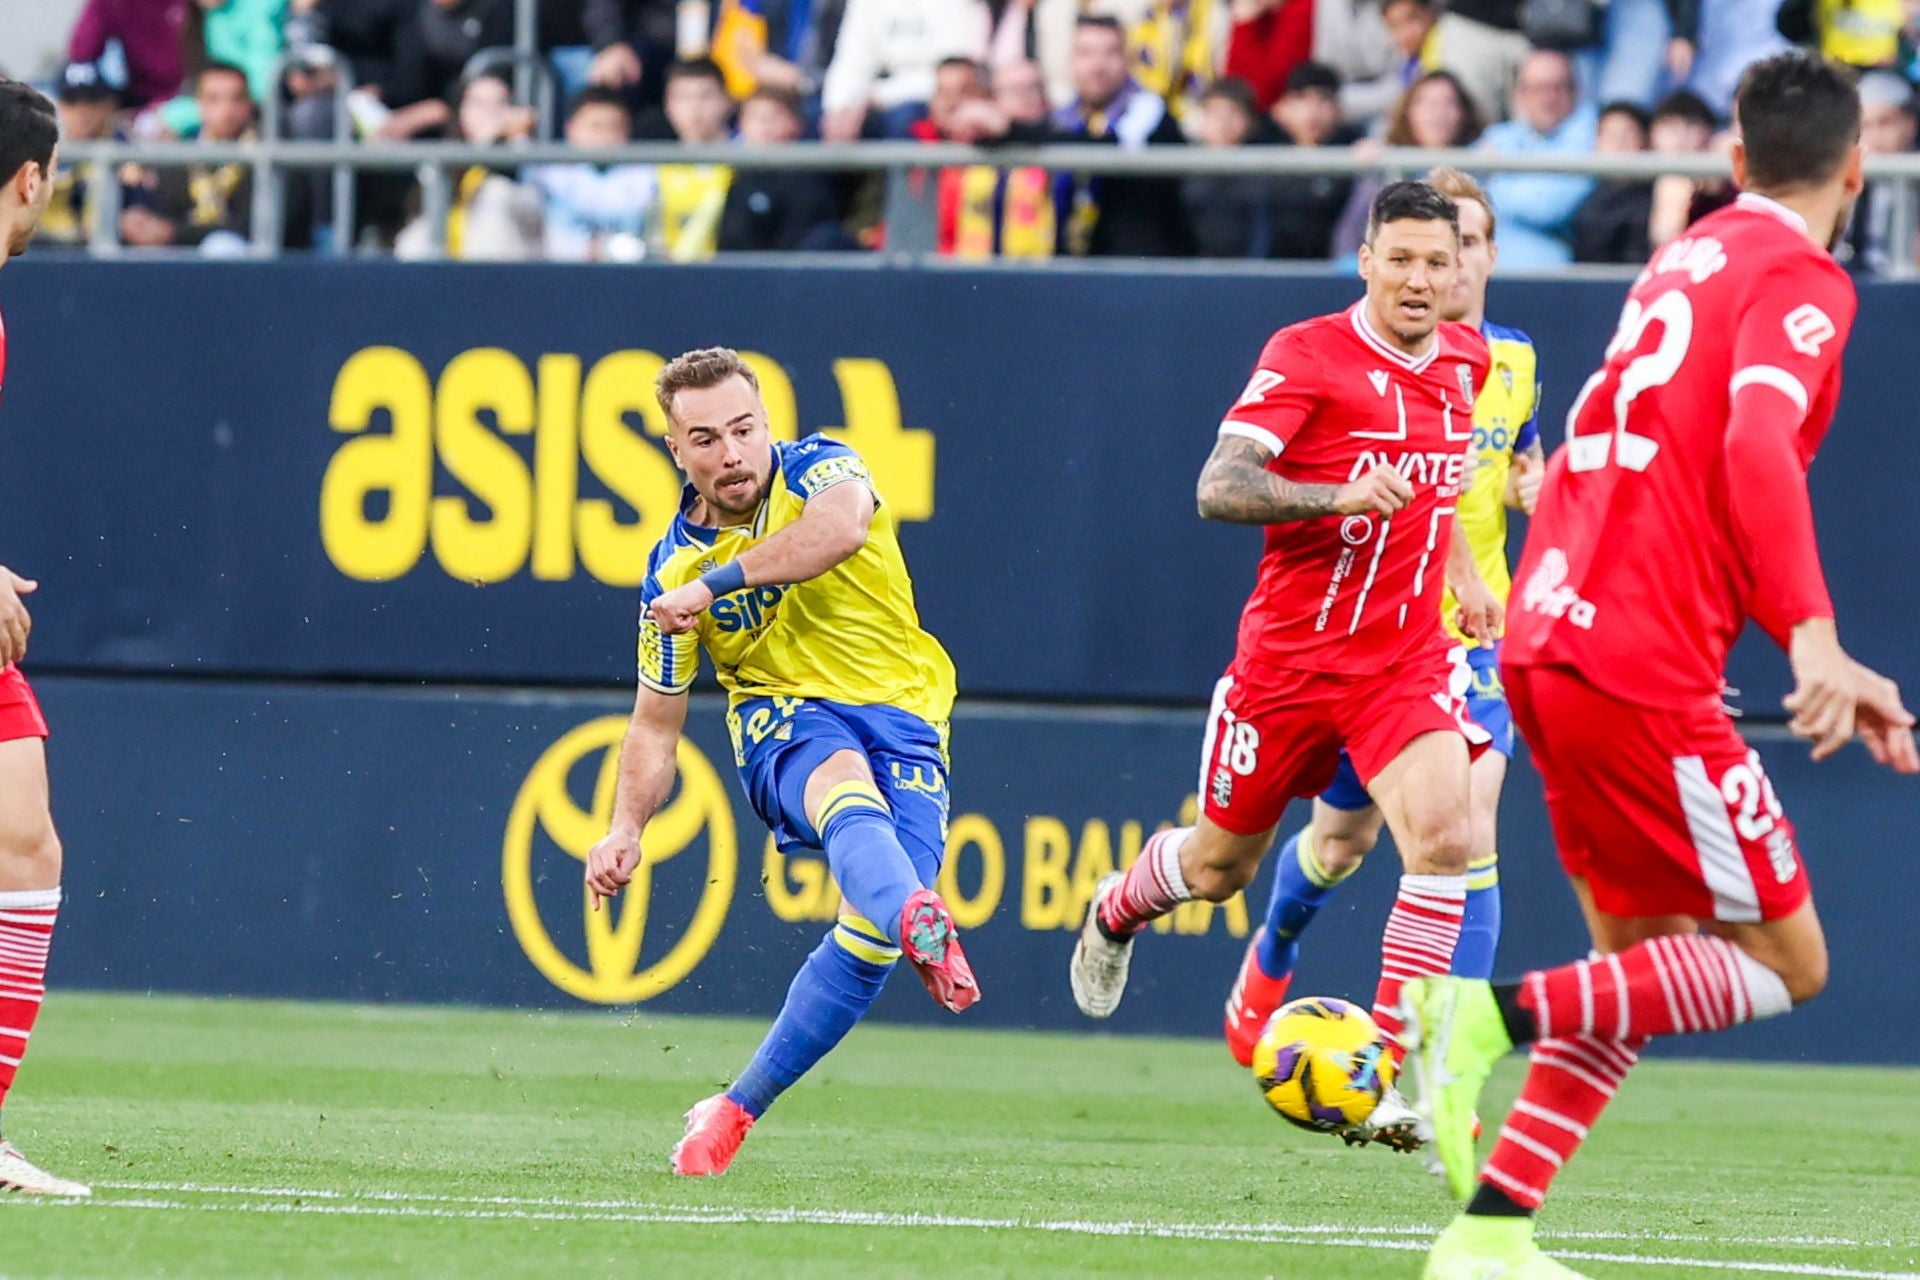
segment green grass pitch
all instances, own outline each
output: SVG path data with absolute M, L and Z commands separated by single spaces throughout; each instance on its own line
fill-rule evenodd
M 542 1014 L 54 994 L 6 1117 L 7 1134 L 51 1168 L 99 1184 L 93 1202 L 0 1202 L 0 1273 L 14 1277 L 624 1276 L 658 1278 L 1155 1276 L 1379 1280 L 1418 1276 L 1421 1243 L 1449 1214 L 1438 1185 L 1413 1160 L 1292 1131 L 1271 1116 L 1216 1042 L 865 1026 L 763 1120 L 726 1179 L 674 1180 L 665 1165 L 683 1110 L 738 1068 L 762 1031 L 757 1022 L 608 1014 Z M 1720 1275 L 1920 1278 L 1920 1072 L 1654 1062 L 1637 1072 L 1541 1220 L 1547 1243 L 1597 1279 Z M 1518 1077 L 1509 1070 L 1494 1091 L 1503 1102 Z

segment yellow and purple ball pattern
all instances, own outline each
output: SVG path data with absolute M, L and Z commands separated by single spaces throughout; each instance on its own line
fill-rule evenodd
M 1365 1121 L 1393 1080 L 1395 1068 L 1382 1033 L 1364 1008 L 1339 999 L 1314 997 L 1292 1001 L 1276 1011 L 1255 1046 L 1251 1069 L 1264 1098 L 1281 1117 L 1301 1127 L 1320 1132 L 1332 1131 Z

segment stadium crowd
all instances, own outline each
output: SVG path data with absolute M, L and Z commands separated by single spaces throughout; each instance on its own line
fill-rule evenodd
M 540 0 L 535 100 L 514 98 L 514 0 L 86 0 L 52 91 L 67 139 L 248 139 L 269 126 L 288 139 L 330 140 L 345 119 L 356 137 L 387 142 L 457 139 L 501 149 L 501 162 L 454 174 L 446 225 L 430 228 L 412 176 L 364 174 L 356 197 L 354 250 L 495 260 L 702 260 L 721 252 L 875 250 L 887 241 L 878 180 L 753 167 L 754 152 L 807 139 L 1223 147 L 1465 146 L 1505 153 L 1709 152 L 1726 147 L 1730 97 L 1745 65 L 1796 42 L 1860 68 L 1871 151 L 1913 151 L 1920 70 L 1920 0 L 589 0 Z M 961 258 L 1126 255 L 1338 260 L 1354 253 L 1378 179 L 1279 175 L 1092 179 L 1050 169 L 976 166 L 922 175 L 941 253 Z M 1732 196 L 1724 183 L 1499 173 L 1487 183 L 1500 211 L 1503 267 L 1537 270 L 1571 262 L 1634 263 Z M 134 249 L 244 250 L 253 206 L 247 165 L 123 169 L 119 239 Z M 545 134 L 583 148 L 639 139 L 738 146 L 738 165 L 519 165 L 512 144 Z M 1910 189 L 1874 183 L 1846 239 L 1856 270 L 1884 270 Z M 288 179 L 287 247 L 337 247 L 328 174 Z M 79 247 L 89 235 L 87 175 L 68 171 L 41 235 Z

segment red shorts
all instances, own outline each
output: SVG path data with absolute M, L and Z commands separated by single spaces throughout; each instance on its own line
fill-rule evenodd
M 1729 922 L 1755 922 L 1786 917 L 1809 900 L 1810 888 L 1787 817 L 1757 753 L 1748 747 L 1723 709 L 1710 702 L 1687 712 L 1641 706 L 1601 692 L 1568 667 L 1519 667 L 1504 672 L 1514 716 L 1545 783 L 1545 795 L 1561 859 L 1569 875 L 1586 879 L 1598 909 L 1621 918 L 1677 914 Z
M 10 664 L 0 668 L 0 742 L 29 737 L 47 738 L 48 728 L 38 703 L 24 677 L 17 667 Z
M 1444 651 L 1382 674 L 1358 676 L 1280 669 L 1238 658 L 1216 687 L 1207 726 L 1199 791 L 1207 818 L 1227 831 L 1248 836 L 1273 829 L 1290 800 L 1317 795 L 1333 781 L 1343 747 L 1363 783 L 1370 781 L 1414 739 L 1429 732 L 1453 732 L 1465 737 L 1474 755 L 1485 748 L 1491 737 L 1468 717 L 1464 698 L 1469 678 L 1462 650 Z

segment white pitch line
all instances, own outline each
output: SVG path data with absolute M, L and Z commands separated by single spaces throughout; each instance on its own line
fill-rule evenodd
M 128 1191 L 283 1199 L 628 1211 L 689 1215 L 737 1213 L 724 1207 L 678 1204 L 642 1200 L 500 1195 L 468 1196 L 372 1189 L 354 1191 L 320 1188 L 270 1187 L 141 1181 L 104 1181 L 96 1187 Z M 1428 1223 L 1389 1224 L 1260 1222 L 1166 1223 L 1126 1220 L 1106 1220 L 1095 1222 L 1075 1221 L 1057 1225 L 1096 1234 L 1142 1234 L 1155 1230 L 1200 1231 L 1223 1236 L 1282 1233 L 1297 1235 L 1400 1235 L 1426 1239 L 1435 1231 Z M 1727 1245 L 1756 1247 L 1891 1248 L 1900 1243 L 1894 1240 L 1812 1235 L 1778 1236 L 1682 1235 L 1652 1231 L 1547 1230 L 1540 1231 L 1540 1238 L 1566 1241 Z M 829 1225 L 915 1225 L 993 1229 L 1042 1229 L 1029 1220 L 792 1208 L 755 1210 L 762 1214 L 778 1214 L 785 1223 L 817 1221 Z
M 1231 1243 L 1279 1244 L 1424 1252 L 1426 1239 L 1402 1238 L 1417 1228 L 1386 1228 L 1254 1226 L 1000 1219 L 799 1209 L 731 1210 L 722 1208 L 649 1206 L 615 1202 L 620 1207 L 588 1209 L 582 1201 L 537 1208 L 511 1203 L 511 1198 L 414 1197 L 398 1192 L 266 1191 L 266 1196 L 295 1198 L 260 1198 L 264 1189 L 172 1184 L 177 1193 L 256 1197 L 249 1200 L 205 1203 L 167 1199 L 44 1200 L 24 1203 L 104 1209 L 457 1220 L 593 1222 L 698 1225 L 814 1225 L 907 1228 L 923 1227 L 1022 1230 L 1103 1236 L 1137 1236 Z M 1920 1272 L 1895 1272 L 1836 1267 L 1815 1263 L 1724 1260 L 1569 1250 L 1560 1256 L 1578 1260 L 1759 1275 L 1813 1276 L 1841 1280 L 1920 1280 Z M 161 1189 L 169 1184 L 101 1184 L 126 1189 Z

